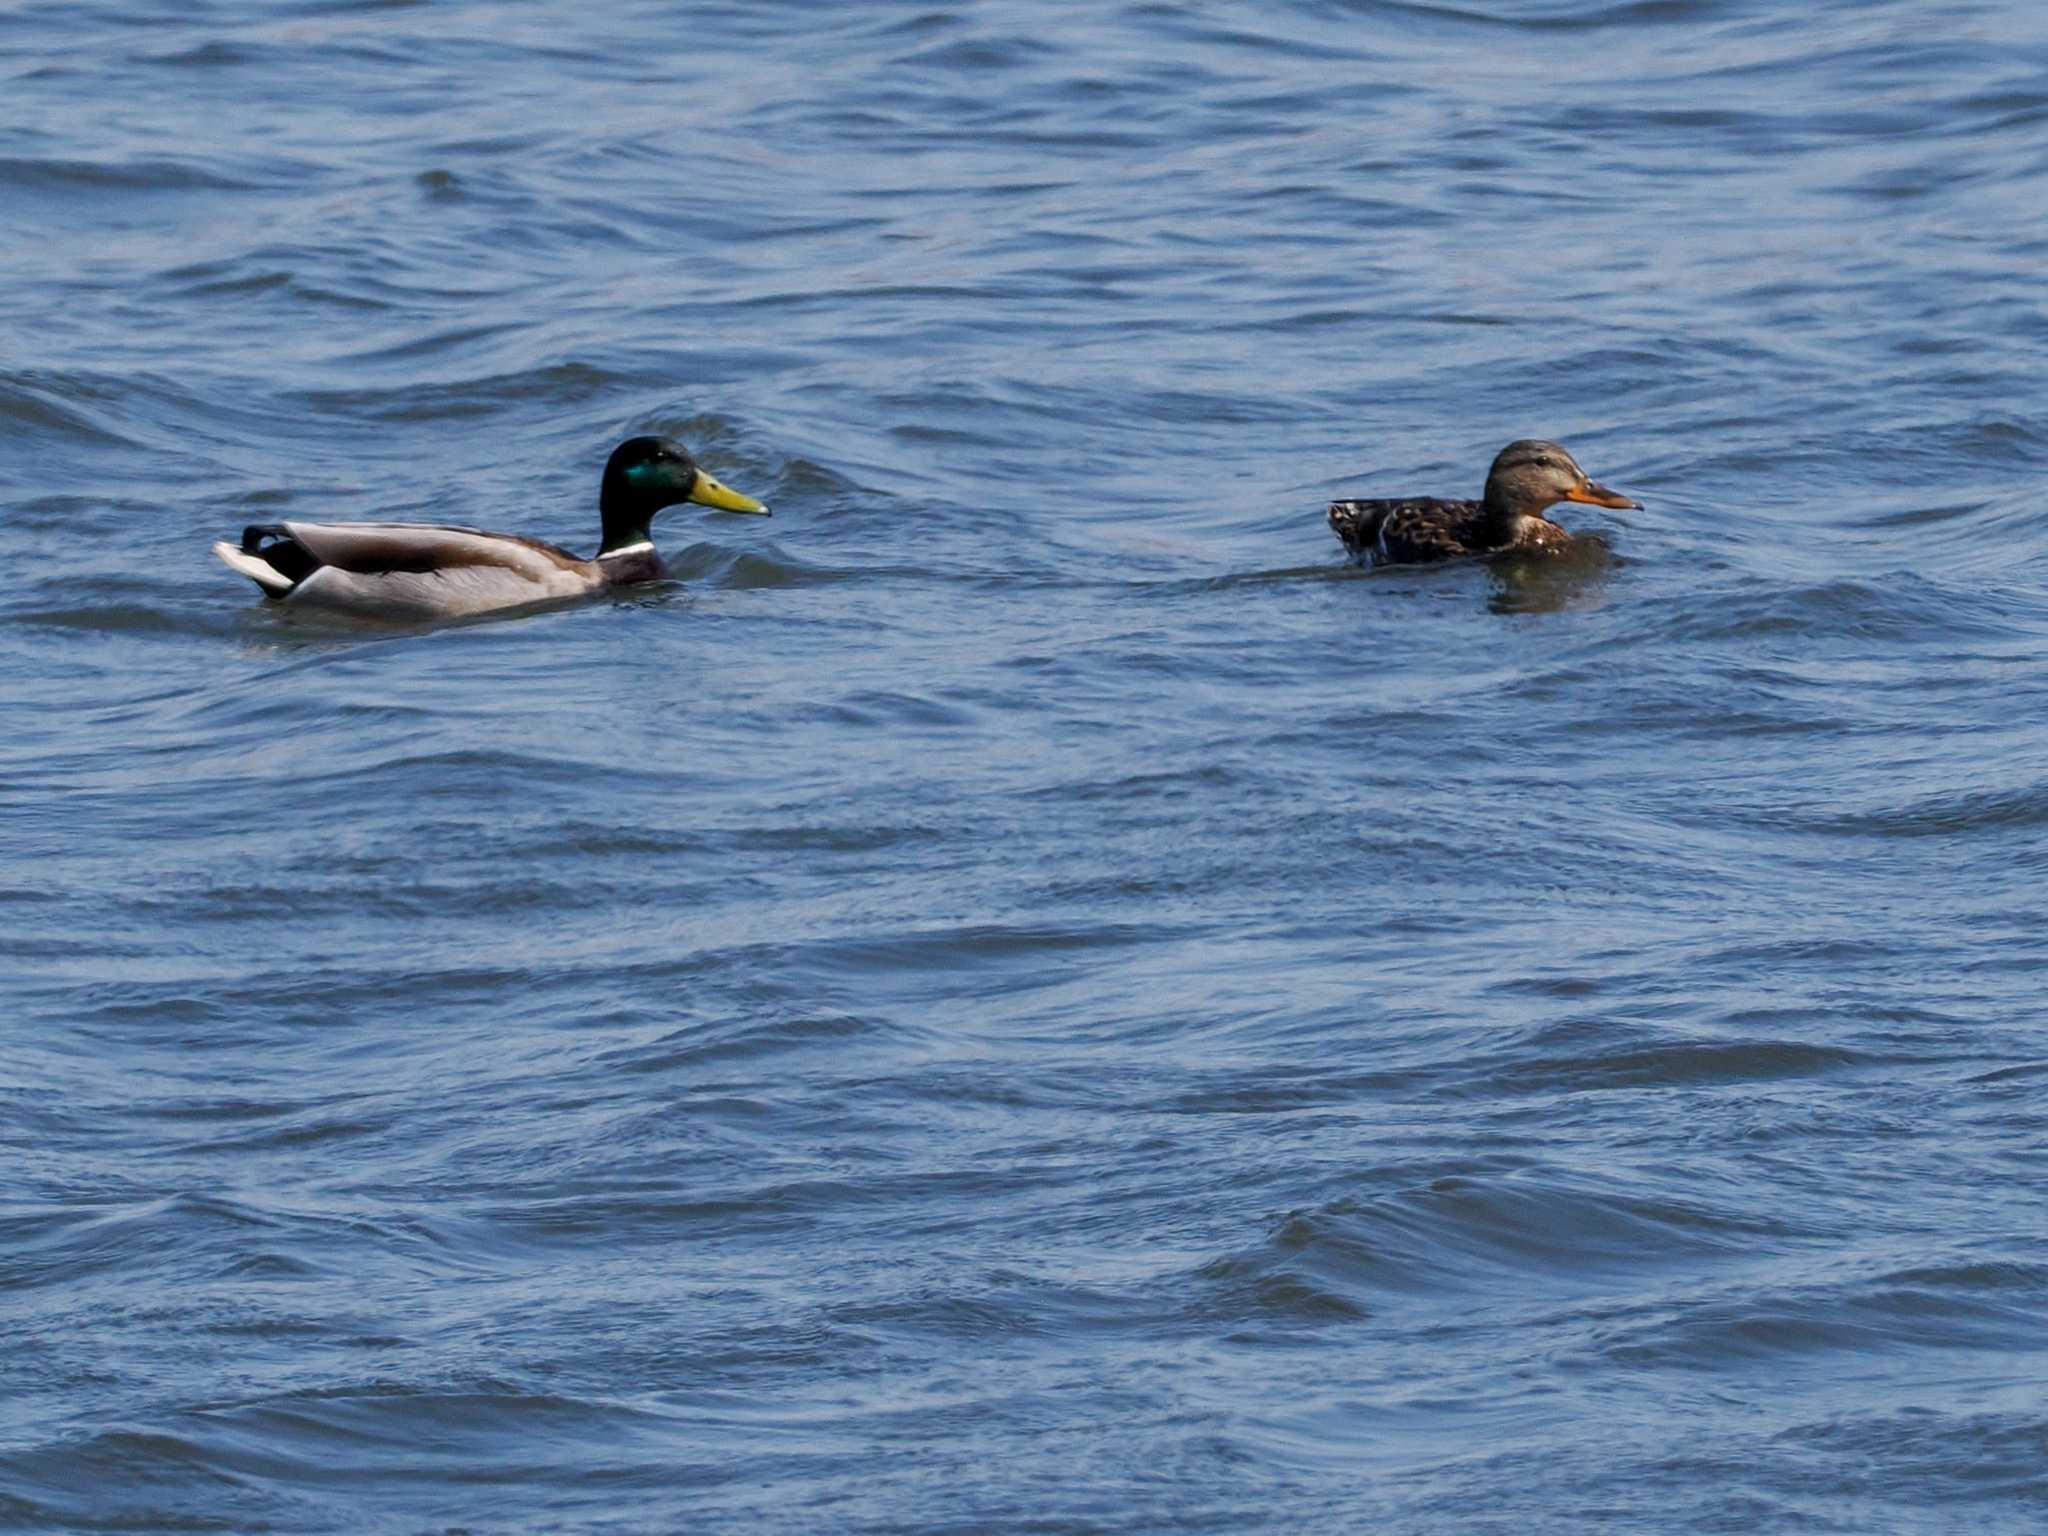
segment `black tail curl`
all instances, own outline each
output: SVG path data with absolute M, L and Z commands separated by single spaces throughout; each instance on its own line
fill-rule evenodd
M 319 568 L 320 562 L 295 539 L 283 525 L 247 525 L 242 532 L 241 549 L 243 553 L 259 557 L 296 585 Z

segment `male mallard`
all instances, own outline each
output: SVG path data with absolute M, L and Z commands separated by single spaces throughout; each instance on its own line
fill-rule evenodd
M 689 501 L 725 511 L 767 515 L 766 505 L 727 488 L 697 466 L 688 450 L 669 439 L 642 435 L 620 444 L 606 464 L 600 491 L 602 545 L 594 559 L 580 559 L 554 545 L 517 535 L 458 526 L 399 523 L 316 523 L 291 521 L 245 527 L 239 548 L 222 540 L 211 548 L 229 567 L 253 580 L 273 601 L 402 620 L 444 618 L 576 596 L 659 579 L 665 571 L 649 535 L 652 517 L 665 506 Z
M 1562 500 L 1615 508 L 1639 508 L 1641 503 L 1592 481 L 1564 448 L 1553 442 L 1524 439 L 1507 445 L 1492 462 L 1481 501 L 1424 498 L 1332 501 L 1328 509 L 1329 524 L 1353 558 L 1368 564 L 1424 563 L 1463 556 L 1563 551 L 1572 544 L 1572 536 L 1542 513 Z

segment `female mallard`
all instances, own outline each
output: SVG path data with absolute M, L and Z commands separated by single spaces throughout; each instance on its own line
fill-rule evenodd
M 729 489 L 698 467 L 687 449 L 664 437 L 629 438 L 610 455 L 600 488 L 602 540 L 598 555 L 585 561 L 552 544 L 507 533 L 432 524 L 283 522 L 245 527 L 239 548 L 222 540 L 211 548 L 229 567 L 253 580 L 273 601 L 399 620 L 454 617 L 582 595 L 658 579 L 665 573 L 650 537 L 651 518 L 666 506 L 690 501 L 724 511 L 767 515 L 766 505 Z
M 1591 481 L 1566 449 L 1551 441 L 1523 440 L 1507 445 L 1492 462 L 1481 501 L 1424 498 L 1332 501 L 1328 509 L 1329 524 L 1353 558 L 1369 565 L 1419 563 L 1476 555 L 1561 552 L 1572 545 L 1572 536 L 1542 513 L 1562 500 L 1613 508 L 1640 508 L 1639 502 Z

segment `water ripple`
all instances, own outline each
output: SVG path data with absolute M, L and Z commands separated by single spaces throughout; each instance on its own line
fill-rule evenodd
M 2036 12 L 2009 0 L 1887 0 L 1822 16 L 1725 0 L 1289 0 L 1251 14 L 1181 3 L 693 7 L 687 39 L 660 8 L 291 3 L 189 12 L 120 1 L 10 15 L 0 173 L 15 237 L 0 292 L 0 665 L 0 1005 L 0 1525 L 27 1529 L 1558 1530 L 1987 1530 L 2039 1526 L 2044 903 L 2041 342 L 2043 52 Z M 672 509 L 654 525 L 673 579 L 602 601 L 448 627 L 317 624 L 265 605 L 206 552 L 252 520 L 399 517 L 509 528 L 588 548 L 604 454 L 640 431 L 674 434 L 775 518 Z M 1555 436 L 1644 509 L 1560 508 L 1586 554 L 1568 563 L 1365 573 L 1344 563 L 1322 516 L 1332 495 L 1475 494 L 1502 443 Z

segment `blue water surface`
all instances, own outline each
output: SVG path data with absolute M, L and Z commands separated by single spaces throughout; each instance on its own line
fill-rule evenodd
M 0 1530 L 2018 1533 L 2048 1526 L 2047 566 L 2048 26 L 2025 0 L 1594 0 L 616 5 L 107 0 L 13 7 L 0 33 Z M 532 615 L 429 629 L 315 622 L 264 602 L 207 545 L 274 518 L 454 520 L 592 548 L 597 471 L 619 438 L 665 431 L 776 516 L 664 515 L 672 583 Z M 1545 567 L 1355 571 L 1322 521 L 1332 494 L 1475 493 L 1494 451 L 1553 436 L 1643 511 L 1561 510 L 1609 554 Z

